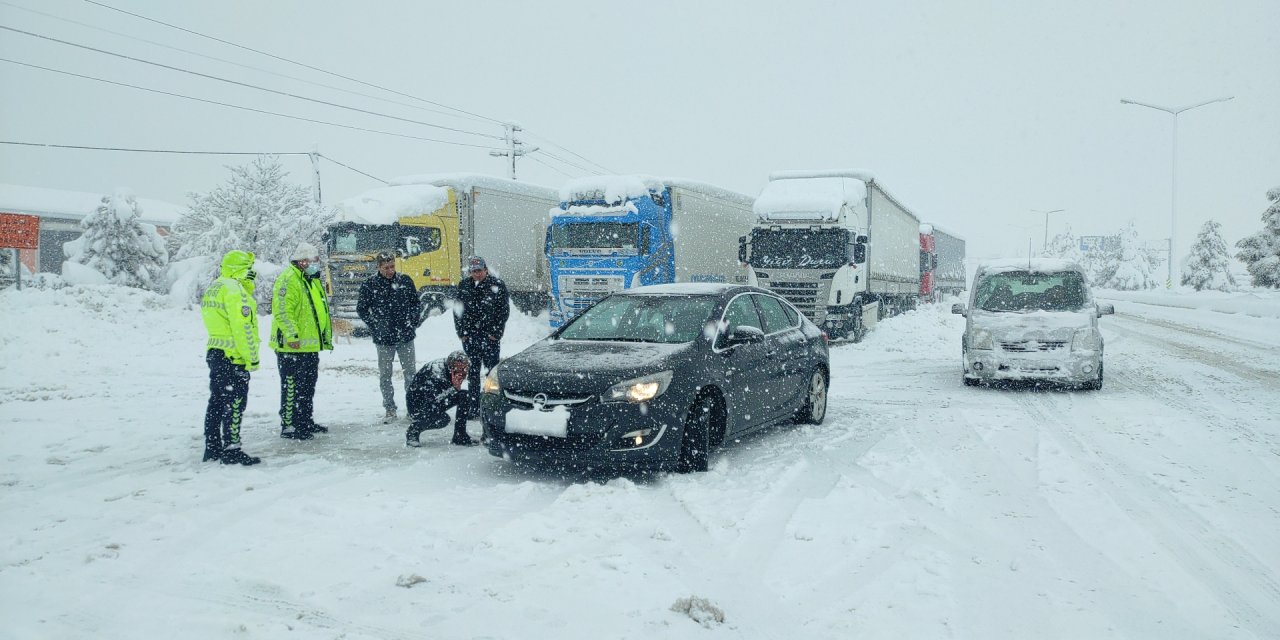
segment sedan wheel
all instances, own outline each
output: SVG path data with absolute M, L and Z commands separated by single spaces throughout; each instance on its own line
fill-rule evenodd
M 798 416 L 798 422 L 812 424 L 820 424 L 824 421 L 827 402 L 827 384 L 826 377 L 822 369 L 816 369 L 812 375 L 809 384 L 805 403 Z
M 708 395 L 698 397 L 691 409 L 684 425 L 682 443 L 676 468 L 679 473 L 702 472 L 708 471 L 711 434 L 714 423 L 715 399 Z

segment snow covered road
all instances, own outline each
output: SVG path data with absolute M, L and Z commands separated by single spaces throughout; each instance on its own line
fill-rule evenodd
M 834 347 L 830 412 L 823 426 L 778 428 L 723 448 L 706 474 L 571 478 L 511 467 L 476 448 L 451 447 L 444 432 L 429 432 L 420 451 L 402 446 L 403 424 L 382 426 L 372 347 L 359 339 L 323 356 L 316 416 L 334 432 L 304 444 L 275 438 L 276 374 L 269 360 L 252 381 L 245 444 L 264 464 L 248 469 L 200 463 L 200 424 L 207 392 L 198 312 L 167 307 L 153 295 L 105 289 L 0 293 L 3 309 L 23 308 L 23 321 L 0 339 L 0 540 L 0 637 L 509 638 L 739 637 L 744 638 L 1275 638 L 1280 632 L 1280 337 L 1280 303 L 1270 298 L 1254 316 L 1118 299 L 1116 315 L 1101 319 L 1106 342 L 1106 383 L 1100 392 L 961 386 L 959 353 L 962 319 L 938 305 L 883 322 L 862 344 Z M 419 334 L 422 361 L 455 348 L 446 318 L 435 318 Z M 517 317 L 504 348 L 509 354 L 540 337 L 542 324 Z M 678 599 L 702 597 L 723 612 L 724 620 L 672 611 Z

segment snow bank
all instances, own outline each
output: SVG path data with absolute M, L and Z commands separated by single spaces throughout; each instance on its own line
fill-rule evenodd
M 1211 290 L 1195 291 L 1189 287 L 1172 290 L 1125 291 L 1103 289 L 1095 289 L 1095 297 L 1099 299 L 1134 302 L 1148 305 L 1177 308 L 1206 310 L 1229 314 L 1239 314 L 1261 318 L 1280 318 L 1280 291 L 1259 290 L 1251 292 L 1224 292 Z
M 337 221 L 377 225 L 388 225 L 397 222 L 401 217 L 427 215 L 439 210 L 448 204 L 448 189 L 426 184 L 406 184 L 377 188 L 341 201 L 336 207 Z
M 74 262 L 68 261 L 63 263 L 62 278 L 67 284 L 76 285 L 108 285 L 108 278 L 103 274 L 89 266 Z

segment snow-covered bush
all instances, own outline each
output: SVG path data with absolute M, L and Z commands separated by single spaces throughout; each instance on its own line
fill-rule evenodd
M 1154 288 L 1160 284 L 1148 252 L 1141 244 L 1135 224 L 1131 222 L 1119 232 L 1119 250 L 1114 269 L 1106 280 L 1100 280 L 1102 287 L 1120 290 L 1138 290 Z
M 1254 286 L 1280 288 L 1280 185 L 1268 191 L 1267 196 L 1272 203 L 1262 215 L 1263 229 L 1260 231 L 1237 242 L 1235 246 L 1241 250 L 1235 256 L 1245 263 Z
M 1237 284 L 1230 271 L 1230 255 L 1220 233 L 1221 225 L 1215 221 L 1209 220 L 1204 223 L 1183 266 L 1181 284 L 1193 286 L 1195 290 L 1212 289 L 1224 291 L 1232 290 Z
M 1063 232 L 1057 234 L 1050 241 L 1044 252 L 1045 257 L 1064 259 L 1079 263 L 1083 263 L 1083 253 L 1080 249 L 1078 238 L 1073 234 L 1068 224 Z
M 138 221 L 141 211 L 133 191 L 121 187 L 111 195 L 104 196 L 98 208 L 82 220 L 80 225 L 84 232 L 79 239 L 63 244 L 63 249 L 68 263 L 82 265 L 102 275 L 107 283 L 151 290 L 163 287 L 163 273 L 169 258 L 164 241 L 153 226 Z

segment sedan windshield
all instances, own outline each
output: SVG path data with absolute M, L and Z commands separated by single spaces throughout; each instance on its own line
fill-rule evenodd
M 716 298 L 705 296 L 664 296 L 618 295 L 603 300 L 573 320 L 559 335 L 560 339 L 676 343 L 691 342 L 703 332 L 716 302 Z
M 1015 312 L 1041 310 L 1050 311 L 1076 311 L 1083 307 L 1087 297 L 1083 276 L 1077 272 L 1039 273 L 1023 271 L 1013 271 L 989 275 L 982 279 L 977 286 L 974 305 L 981 310 L 999 312 Z

